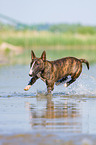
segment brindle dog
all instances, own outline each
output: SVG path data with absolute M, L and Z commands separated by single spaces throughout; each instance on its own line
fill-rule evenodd
M 50 93 L 51 93 L 51 92 L 54 88 L 54 84 L 56 83 L 57 85 L 62 83 L 63 82 L 68 81 L 65 84 L 66 88 L 67 87 L 75 81 L 80 75 L 82 71 L 82 63 L 86 63 L 88 70 L 89 68 L 89 64 L 87 60 L 83 59 L 78 59 L 74 57 L 67 57 L 59 59 L 54 61 L 50 61 L 46 60 L 46 53 L 44 50 L 40 58 L 37 58 L 34 53 L 35 52 L 31 51 L 31 58 L 32 60 L 30 64 L 30 69 L 29 76 L 32 77 L 29 83 L 25 88 L 24 90 L 26 91 L 29 90 L 31 86 L 35 83 L 37 79 L 41 78 L 41 80 L 42 80 L 46 83 L 47 87 L 47 92 Z M 68 76 L 71 76 L 71 80 L 68 80 Z

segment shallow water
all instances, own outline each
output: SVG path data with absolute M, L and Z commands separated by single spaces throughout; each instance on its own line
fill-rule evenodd
M 83 143 L 95 144 L 96 140 L 96 112 L 95 114 L 96 106 L 96 74 L 95 69 L 96 71 L 96 65 L 91 66 L 89 72 L 86 67 L 87 66 L 83 66 L 83 71 L 80 77 L 71 85 L 65 89 L 63 84 L 59 86 L 55 86 L 55 88 L 52 95 L 45 96 L 46 89 L 46 85 L 40 80 L 37 81 L 27 93 L 23 89 L 27 84 L 30 77 L 28 76 L 29 68 L 28 66 L 8 66 L 0 68 L 0 139 L 0 143 L 3 144 L 9 141 L 9 138 L 11 138 L 11 145 L 14 141 L 14 145 L 18 139 L 20 144 L 26 143 L 24 144 L 31 144 L 31 140 L 33 140 L 34 135 L 34 145 L 37 144 L 45 144 L 45 142 L 49 143 L 47 138 L 49 138 L 53 145 L 65 143 L 67 142 L 71 144 L 85 144 Z M 37 143 L 37 139 L 42 141 Z M 21 138 L 24 140 L 20 142 Z M 16 140 L 15 143 L 14 139 Z

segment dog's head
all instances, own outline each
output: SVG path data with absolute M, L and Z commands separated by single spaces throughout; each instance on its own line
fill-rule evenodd
M 31 58 L 30 69 L 29 76 L 33 77 L 34 76 L 35 76 L 44 69 L 44 63 L 46 60 L 46 53 L 44 50 L 40 58 L 37 58 L 34 53 L 35 52 L 31 51 Z

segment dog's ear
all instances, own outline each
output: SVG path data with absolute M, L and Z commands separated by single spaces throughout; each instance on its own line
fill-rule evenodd
M 44 61 L 46 61 L 46 52 L 44 50 L 41 56 L 41 59 Z
M 35 59 L 36 57 L 32 49 L 31 51 L 31 59 Z

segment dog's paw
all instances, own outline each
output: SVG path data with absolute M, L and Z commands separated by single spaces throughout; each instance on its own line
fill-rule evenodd
M 65 82 L 64 87 L 68 87 L 68 84 L 66 83 Z
M 25 87 L 24 90 L 27 91 L 30 89 L 31 85 L 29 85 Z

